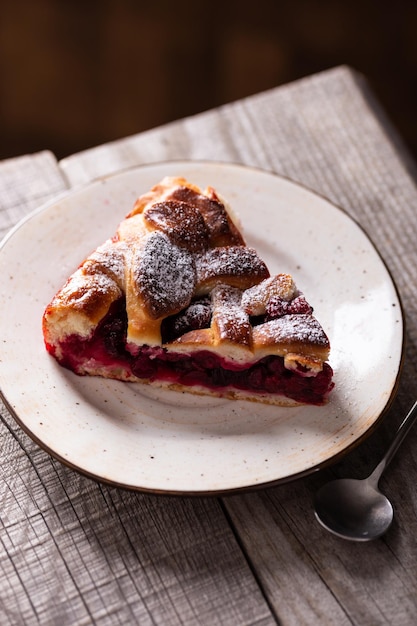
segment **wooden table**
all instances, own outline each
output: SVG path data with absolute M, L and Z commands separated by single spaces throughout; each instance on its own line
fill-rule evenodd
M 417 621 L 417 462 L 412 449 L 417 446 L 417 430 L 411 433 L 381 483 L 396 508 L 395 521 L 386 536 L 372 543 L 358 544 L 341 540 L 324 531 L 314 519 L 312 501 L 317 488 L 335 475 L 365 476 L 373 467 L 416 395 L 417 341 L 417 218 L 416 166 L 362 76 L 346 67 L 340 67 L 187 119 L 78 154 L 59 162 L 47 151 L 0 162 L 0 227 L 3 234 L 27 213 L 64 190 L 126 167 L 168 159 L 210 159 L 252 165 L 284 175 L 328 197 L 358 220 L 373 239 L 396 281 L 407 316 L 407 341 L 405 363 L 396 400 L 376 431 L 338 464 L 303 479 L 254 492 L 220 497 L 167 497 L 128 491 L 97 483 L 65 467 L 37 446 L 18 426 L 5 407 L 1 406 L 0 623 L 22 625 L 126 624 L 249 625 L 409 625 Z

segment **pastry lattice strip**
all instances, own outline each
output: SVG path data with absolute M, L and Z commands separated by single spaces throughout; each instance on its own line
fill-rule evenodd
M 210 351 L 217 355 L 225 367 L 248 367 L 267 357 L 282 357 L 286 369 L 307 377 L 315 377 L 322 371 L 329 354 L 329 341 L 320 324 L 312 315 L 312 309 L 287 273 L 270 277 L 268 269 L 255 250 L 246 246 L 235 217 L 225 203 L 211 187 L 203 192 L 182 178 L 166 178 L 137 200 L 132 210 L 121 223 L 115 235 L 92 253 L 73 274 L 45 310 L 43 326 L 46 347 L 61 362 L 65 361 L 74 371 L 132 380 L 137 380 L 137 374 L 130 372 L 130 367 L 95 364 L 98 356 L 90 357 L 87 344 L 96 345 L 101 326 L 122 301 L 124 312 L 119 319 L 118 328 L 124 328 L 124 350 L 135 357 L 151 349 L 160 347 L 172 354 L 189 355 Z M 65 358 L 66 345 L 73 337 L 83 344 L 84 356 Z

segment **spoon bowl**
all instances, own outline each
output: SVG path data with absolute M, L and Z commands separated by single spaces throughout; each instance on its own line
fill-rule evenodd
M 315 512 L 316 518 L 322 526 L 332 533 L 344 539 L 359 541 L 368 541 L 378 538 L 386 532 L 392 523 L 394 514 L 392 505 L 386 496 L 382 494 L 378 488 L 379 479 L 407 434 L 417 419 L 417 401 L 416 401 L 399 427 L 391 444 L 379 463 L 368 477 L 364 479 L 343 478 L 329 482 L 317 492 L 315 500 Z
M 326 529 L 340 537 L 358 541 L 370 541 L 383 535 L 389 528 L 393 520 L 393 507 L 388 499 L 366 479 L 360 480 L 346 478 L 327 483 L 317 493 L 315 504 L 315 513 L 317 518 Z

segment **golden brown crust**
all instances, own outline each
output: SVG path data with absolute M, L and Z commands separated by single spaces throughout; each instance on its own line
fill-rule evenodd
M 209 232 L 204 219 L 198 208 L 190 204 L 177 201 L 168 200 L 156 203 L 148 207 L 144 212 L 144 220 L 147 225 L 160 231 L 166 234 L 171 243 L 182 248 L 185 248 L 193 253 L 201 252 L 205 250 L 209 247 Z
M 222 246 L 213 248 L 195 257 L 197 277 L 196 294 L 198 295 L 210 293 L 216 285 L 225 284 L 233 286 L 244 290 L 254 285 L 256 285 L 269 276 L 269 272 L 265 264 L 259 257 L 256 251 L 245 246 Z
M 291 301 L 298 293 L 297 288 L 292 277 L 287 274 L 278 274 L 251 287 L 246 290 L 242 297 L 242 305 L 244 309 L 249 315 L 256 316 L 265 314 L 267 305 L 271 298 L 277 297 L 285 301 Z
M 249 365 L 268 355 L 282 356 L 287 369 L 302 369 L 308 377 L 320 372 L 329 354 L 329 341 L 289 274 L 281 274 L 271 277 L 265 264 L 254 250 L 246 246 L 235 220 L 212 187 L 202 191 L 182 178 L 166 178 L 135 202 L 133 209 L 120 224 L 114 236 L 93 252 L 74 273 L 46 308 L 43 320 L 44 337 L 47 345 L 53 346 L 59 358 L 61 343 L 70 335 L 89 337 L 117 300 L 125 297 L 127 318 L 127 347 L 133 353 L 141 346 L 161 346 L 164 321 L 191 308 L 198 297 L 207 297 L 211 312 L 209 322 L 167 338 L 163 345 L 169 351 L 189 354 L 203 350 L 212 351 L 226 361 Z M 88 364 L 84 372 L 129 380 L 140 380 L 135 375 L 124 372 L 116 374 L 112 369 Z M 230 391 L 227 397 L 249 397 L 244 392 Z M 175 388 L 198 391 L 175 384 Z M 281 404 L 283 400 L 275 399 L 274 403 Z
M 216 284 L 226 283 L 244 289 L 261 281 L 269 272 L 254 250 L 247 248 L 237 226 L 212 188 L 204 192 L 183 178 L 166 178 L 137 200 L 133 209 L 120 224 L 114 237 L 101 246 L 84 261 L 77 273 L 77 285 L 72 281 L 57 295 L 49 306 L 44 324 L 47 332 L 56 342 L 65 335 L 65 314 L 69 319 L 77 313 L 84 318 L 85 326 L 90 328 L 97 324 L 108 311 L 106 296 L 102 301 L 102 288 L 89 278 L 97 273 L 110 279 L 125 293 L 129 324 L 128 341 L 136 344 L 147 343 L 154 345 L 161 344 L 160 326 L 163 319 L 187 306 L 194 294 L 210 292 Z M 63 322 L 57 325 L 51 309 L 59 310 Z M 84 290 L 84 296 L 81 300 L 76 293 Z M 72 286 L 75 290 L 70 299 L 68 292 Z M 56 325 L 54 332 L 48 327 Z M 212 247 L 221 244 L 222 248 Z
M 72 275 L 46 308 L 43 317 L 43 331 L 46 343 L 50 345 L 54 345 L 58 348 L 60 343 L 67 337 L 73 334 L 83 337 L 90 336 L 100 321 L 108 312 L 112 304 L 121 297 L 122 291 L 113 279 L 105 274 L 100 273 L 93 275 L 88 274 L 79 269 Z
M 291 314 L 271 320 L 253 328 L 253 341 L 259 351 L 264 350 L 269 354 L 274 354 L 276 346 L 284 347 L 285 353 L 291 353 L 300 354 L 306 356 L 314 356 L 323 360 L 327 359 L 330 346 L 327 336 L 319 323 L 313 315 L 309 314 L 300 314 L 298 315 Z

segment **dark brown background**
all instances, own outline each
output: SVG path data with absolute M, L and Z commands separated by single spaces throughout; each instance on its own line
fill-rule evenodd
M 231 0 L 154 0 L 5 0 L 0 11 L 0 159 L 49 148 L 60 158 L 77 151 L 150 128 L 342 64 L 348 64 L 366 75 L 381 102 L 413 153 L 417 157 L 417 1 L 386 4 L 381 1 L 293 0 L 254 0 L 250 2 Z

